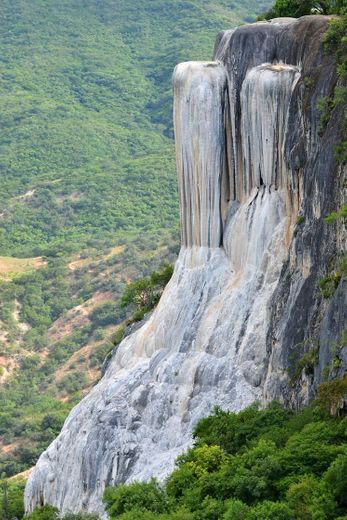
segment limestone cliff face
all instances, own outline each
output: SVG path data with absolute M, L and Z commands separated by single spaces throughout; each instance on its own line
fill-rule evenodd
M 345 236 L 341 225 L 324 225 L 322 217 L 341 206 L 343 169 L 334 162 L 333 149 L 339 138 L 340 111 L 336 108 L 325 131 L 319 136 L 318 98 L 331 94 L 337 80 L 332 57 L 324 53 L 321 41 L 327 22 L 326 17 L 305 17 L 298 20 L 284 19 L 244 26 L 221 34 L 217 40 L 214 62 L 183 62 L 174 71 L 174 117 L 181 212 L 182 246 L 173 276 L 151 318 L 117 348 L 102 380 L 70 414 L 59 436 L 41 457 L 27 485 L 25 506 L 29 511 L 39 504 L 52 503 L 63 511 L 103 511 L 101 499 L 105 485 L 154 476 L 162 478 L 172 469 L 175 457 L 190 444 L 193 425 L 217 405 L 225 409 L 238 410 L 257 400 L 266 402 L 275 398 L 285 403 L 299 405 L 309 401 L 321 379 L 324 366 L 331 361 L 331 343 L 338 342 L 346 322 L 344 299 L 346 294 L 340 286 L 329 302 L 320 296 L 318 281 L 344 245 Z M 295 359 L 317 344 L 320 348 L 314 375 L 299 374 L 296 381 L 290 381 Z M 343 358 L 339 371 L 345 368 Z

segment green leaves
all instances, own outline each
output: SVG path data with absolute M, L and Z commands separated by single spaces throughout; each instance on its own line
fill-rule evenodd
M 263 16 L 265 19 L 269 19 L 277 17 L 293 17 L 297 18 L 305 15 L 314 14 L 338 14 L 342 12 L 345 7 L 345 0 L 277 0 L 274 4 Z
M 163 513 L 168 511 L 168 500 L 165 492 L 160 486 L 156 480 L 152 479 L 149 483 L 135 483 L 127 485 L 121 485 L 115 488 L 110 487 L 105 489 L 104 499 L 106 510 L 112 520 L 134 509 L 140 511 L 148 511 L 154 513 Z
M 120 302 L 122 308 L 130 307 L 135 312 L 135 316 L 139 315 L 141 320 L 144 314 L 154 308 L 158 302 L 163 291 L 166 285 L 169 281 L 173 273 L 173 266 L 170 264 L 166 264 L 159 270 L 154 272 L 148 277 L 131 282 L 126 285 Z
M 332 463 L 327 471 L 324 476 L 324 482 L 332 496 L 334 497 L 338 504 L 342 508 L 347 508 L 347 492 L 346 494 L 347 486 L 347 449 L 345 449 L 345 452 L 338 456 L 336 460 Z
M 116 322 L 121 320 L 119 320 L 118 311 L 118 307 L 114 301 L 106 301 L 95 308 L 91 313 L 90 318 L 94 325 L 99 327 L 103 327 L 108 325 L 118 323 Z
M 335 222 L 340 219 L 347 221 L 347 204 L 344 204 L 339 211 L 336 211 L 331 213 L 325 217 L 324 222 L 329 224 Z
M 250 407 L 237 414 L 226 412 L 217 408 L 210 417 L 202 419 L 197 425 L 194 431 L 194 436 L 198 444 L 205 443 L 209 445 L 214 444 L 219 444 L 228 454 L 235 454 L 244 446 L 249 446 L 251 442 L 257 439 L 261 436 L 266 436 L 271 440 L 271 432 L 275 433 L 275 428 L 284 426 L 292 415 L 292 411 L 284 410 L 278 403 L 273 403 L 264 410 L 259 410 L 256 404 Z
M 262 410 L 252 407 L 238 414 L 216 410 L 213 415 L 200 421 L 196 428 L 195 433 L 198 444 L 179 457 L 176 462 L 176 468 L 168 478 L 163 489 L 154 481 L 107 489 L 105 496 L 107 507 L 112 519 L 131 520 L 261 520 L 332 520 L 347 513 L 346 490 L 347 461 L 346 456 L 346 418 L 341 421 L 326 416 L 314 408 L 308 408 L 300 412 L 288 412 L 275 403 Z M 221 440 L 232 454 L 227 454 L 221 447 Z M 272 434 L 276 440 L 282 435 L 281 443 L 270 440 Z M 158 504 L 167 509 L 158 513 Z M 151 497 L 149 503 L 145 502 L 147 496 Z M 230 427 L 230 435 L 225 437 Z M 203 439 L 210 444 L 202 444 Z
M 25 482 L 21 479 L 17 479 L 14 481 L 9 481 L 5 479 L 1 480 L 1 474 L 0 476 L 0 520 L 10 520 L 14 518 L 21 518 L 24 514 L 24 503 L 23 499 Z

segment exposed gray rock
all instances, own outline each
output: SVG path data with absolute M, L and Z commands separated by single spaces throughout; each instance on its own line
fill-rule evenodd
M 311 400 L 325 364 L 332 363 L 331 343 L 339 341 L 346 319 L 343 309 L 345 294 L 342 283 L 330 301 L 324 300 L 319 293 L 319 279 L 328 269 L 329 262 L 345 246 L 345 230 L 337 224 L 330 227 L 323 223 L 324 216 L 341 205 L 343 170 L 336 165 L 332 151 L 339 138 L 340 111 L 337 107 L 323 136 L 318 134 L 319 116 L 316 105 L 318 97 L 331 94 L 337 80 L 332 57 L 324 54 L 321 39 L 327 23 L 327 17 L 305 17 L 299 20 L 281 19 L 241 27 L 218 36 L 214 62 L 179 64 L 174 74 L 176 148 L 181 207 L 182 247 L 173 276 L 152 316 L 141 328 L 123 340 L 116 350 L 102 380 L 70 414 L 60 435 L 40 458 L 26 488 L 26 508 L 29 512 L 38 504 L 51 503 L 63 511 L 103 511 L 101 497 L 106 485 L 155 476 L 163 479 L 172 469 L 175 457 L 191 443 L 191 433 L 196 422 L 217 406 L 237 411 L 258 399 L 264 403 L 274 398 L 287 403 L 301 404 Z M 294 351 L 300 357 L 316 340 L 322 347 L 314 375 L 301 374 L 297 381 L 290 382 Z M 339 374 L 345 369 L 346 357 L 340 350 Z M 298 214 L 305 222 L 297 222 Z

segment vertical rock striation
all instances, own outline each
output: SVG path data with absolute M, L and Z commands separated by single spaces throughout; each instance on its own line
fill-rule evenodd
M 191 443 L 191 432 L 198 419 L 208 414 L 215 405 L 236 411 L 257 400 L 264 402 L 276 398 L 286 403 L 309 401 L 329 355 L 329 343 L 340 335 L 345 319 L 339 307 L 340 290 L 330 303 L 323 302 L 318 290 L 318 278 L 341 245 L 344 233 L 325 229 L 322 217 L 341 203 L 339 182 L 344 171 L 334 163 L 333 148 L 338 139 L 338 122 L 341 115 L 337 108 L 324 135 L 318 133 L 319 119 L 316 104 L 318 98 L 331 93 L 336 81 L 333 59 L 323 53 L 321 38 L 327 23 L 326 17 L 305 17 L 299 20 L 283 19 L 241 27 L 218 36 L 213 62 L 179 64 L 174 71 L 174 111 L 177 163 L 181 209 L 182 245 L 173 276 L 151 318 L 118 346 L 102 380 L 70 414 L 60 435 L 40 458 L 26 488 L 26 507 L 28 511 L 43 503 L 52 503 L 63 511 L 103 511 L 101 497 L 106 485 L 154 476 L 162 478 L 172 469 L 175 457 Z M 305 346 L 313 335 L 319 337 L 322 347 L 315 375 L 304 383 L 290 384 L 291 355 L 298 343 Z M 305 222 L 298 225 L 297 216 L 302 214 Z M 324 334 L 323 323 L 332 333 Z
M 245 107 L 241 114 L 242 153 L 244 162 L 243 167 L 242 183 L 239 187 L 239 199 L 244 194 L 249 194 L 252 188 L 264 185 L 271 186 L 275 189 L 285 189 L 288 184 L 288 173 L 285 163 L 284 146 L 287 129 L 288 109 L 293 91 L 300 76 L 299 69 L 290 65 L 280 64 L 265 64 L 252 69 L 247 73 L 241 89 L 241 106 Z
M 174 95 L 174 121 L 176 141 L 178 181 L 180 193 L 182 247 L 200 246 L 209 247 L 219 247 L 222 239 L 222 226 L 220 210 L 221 204 L 221 182 L 225 168 L 225 125 L 227 93 L 227 77 L 225 69 L 221 64 L 214 62 L 187 62 L 177 66 L 173 75 Z

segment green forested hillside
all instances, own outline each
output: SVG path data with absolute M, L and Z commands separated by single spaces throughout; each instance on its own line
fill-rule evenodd
M 29 467 L 58 431 L 68 410 L 100 376 L 100 366 L 126 316 L 118 303 L 124 282 L 147 274 L 164 261 L 174 259 L 178 242 L 178 214 L 171 115 L 171 73 L 175 64 L 181 60 L 210 58 L 217 31 L 250 20 L 271 4 L 266 0 L 203 1 L 123 0 L 1 0 L 0 5 L 0 379 L 0 474 L 12 475 Z
M 149 1 L 37 0 L 5 0 L 1 3 L 0 110 L 1 114 L 0 161 L 2 176 L 0 199 L 2 218 L 0 249 L 3 255 L 34 256 L 61 251 L 77 251 L 91 243 L 114 243 L 121 237 L 143 230 L 154 232 L 161 228 L 172 227 L 177 219 L 177 203 L 171 135 L 171 92 L 170 77 L 174 65 L 180 60 L 209 58 L 216 33 L 223 28 L 253 17 L 262 7 L 255 1 L 229 3 L 225 1 Z

